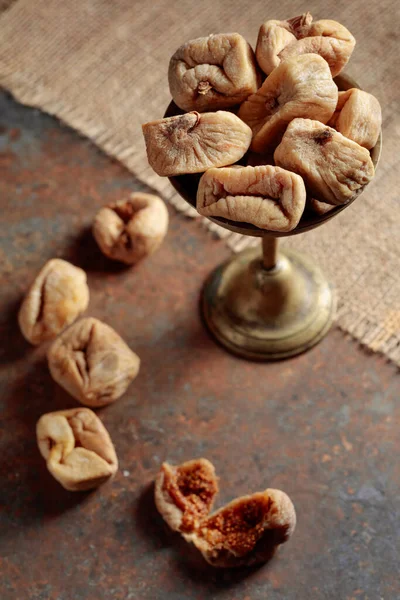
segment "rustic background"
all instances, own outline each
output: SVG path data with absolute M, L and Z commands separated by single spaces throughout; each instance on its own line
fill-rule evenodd
M 384 150 L 376 181 L 352 209 L 317 231 L 286 242 L 314 254 L 337 284 L 341 297 L 338 325 L 399 363 L 399 257 L 398 78 L 398 8 L 388 0 L 378 3 L 328 1 L 325 5 L 282 2 L 170 2 L 18 0 L 0 17 L 0 82 L 21 101 L 52 113 L 86 135 L 86 139 L 37 109 L 21 106 L 3 91 L 0 95 L 0 600 L 394 600 L 400 597 L 398 570 L 400 550 L 399 384 L 397 367 L 383 357 L 362 352 L 354 341 L 336 329 L 307 354 L 278 364 L 252 364 L 229 355 L 208 336 L 198 316 L 198 297 L 206 275 L 244 241 L 232 235 L 222 242 L 204 230 L 201 220 L 186 220 L 171 207 L 170 231 L 160 251 L 133 269 L 126 269 L 101 256 L 89 231 L 97 208 L 134 190 L 157 189 L 181 210 L 182 206 L 169 186 L 146 168 L 139 122 L 160 115 L 169 98 L 165 80 L 169 56 L 183 39 L 219 30 L 239 30 L 254 43 L 259 23 L 265 18 L 294 16 L 306 9 L 344 21 L 359 41 L 347 71 L 380 99 L 384 110 Z M 35 423 L 42 413 L 78 405 L 51 379 L 45 359 L 46 346 L 34 349 L 19 334 L 16 317 L 23 293 L 45 261 L 57 255 L 87 270 L 91 297 L 88 313 L 112 325 L 143 359 L 138 378 L 119 402 L 98 412 L 115 443 L 121 467 L 115 479 L 93 493 L 69 494 L 50 477 L 35 444 Z M 201 455 L 213 460 L 221 480 L 220 503 L 267 486 L 285 489 L 297 507 L 298 523 L 295 534 L 270 563 L 256 570 L 215 571 L 165 526 L 154 507 L 151 484 L 163 460 L 177 462 Z M 128 166 L 129 170 L 100 152 L 87 137 Z M 3 0 L 0 9 L 13 3 Z
M 335 329 L 316 347 L 301 357 L 275 364 L 254 364 L 235 358 L 217 346 L 204 329 L 197 310 L 200 288 L 207 274 L 230 253 L 223 241 L 213 240 L 196 221 L 186 221 L 172 209 L 169 233 L 160 251 L 133 269 L 125 269 L 101 256 L 89 229 L 100 204 L 117 200 L 134 189 L 143 189 L 127 170 L 107 158 L 91 144 L 36 110 L 25 108 L 0 93 L 0 229 L 1 233 L 0 308 L 0 600 L 394 600 L 400 597 L 398 570 L 400 549 L 399 384 L 397 368 L 378 356 L 368 356 L 351 340 Z M 23 293 L 45 261 L 58 255 L 87 270 L 91 297 L 88 313 L 113 326 L 142 358 L 141 373 L 118 403 L 98 411 L 116 446 L 121 468 L 114 480 L 93 493 L 67 493 L 50 476 L 36 446 L 35 423 L 42 413 L 78 405 L 50 377 L 45 358 L 47 347 L 33 348 L 20 336 L 16 317 Z M 257 570 L 219 571 L 207 566 L 195 552 L 167 528 L 155 510 L 151 484 L 163 460 L 178 462 L 202 455 L 213 461 L 221 480 L 219 503 L 268 486 L 282 488 L 292 497 L 299 522 L 293 538 L 270 563 Z
M 152 186 L 180 210 L 190 216 L 196 214 L 172 189 L 167 180 L 156 176 L 147 165 L 140 124 L 161 116 L 170 99 L 167 82 L 168 59 L 178 46 L 187 39 L 222 31 L 239 31 L 254 45 L 260 24 L 268 18 L 288 18 L 309 9 L 316 18 L 336 18 L 349 28 L 357 39 L 357 45 L 346 71 L 364 88 L 377 96 L 383 107 L 384 149 L 376 178 L 361 199 L 330 223 L 310 233 L 283 242 L 314 255 L 339 290 L 338 325 L 373 350 L 380 351 L 400 366 L 400 272 L 398 266 L 400 243 L 398 224 L 400 219 L 398 137 L 400 132 L 398 59 L 399 47 L 399 5 L 391 0 L 367 3 L 362 1 L 329 0 L 323 4 L 314 0 L 305 5 L 300 1 L 283 0 L 277 4 L 270 1 L 208 0 L 202 2 L 161 0 L 154 3 L 128 0 L 34 0 L 17 0 L 0 20 L 0 83 L 22 102 L 54 114 L 93 140 L 110 155 L 118 158 L 141 180 Z M 232 249 L 239 250 L 255 240 L 229 233 L 225 240 Z M 211 225 L 217 235 L 226 232 Z

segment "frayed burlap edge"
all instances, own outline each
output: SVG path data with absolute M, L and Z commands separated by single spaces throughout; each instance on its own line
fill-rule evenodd
M 161 194 L 175 209 L 188 218 L 200 218 L 196 210 L 177 195 L 167 180 L 156 176 L 148 166 L 143 167 L 143 158 L 122 140 L 106 131 L 101 131 L 96 124 L 82 114 L 78 107 L 65 106 L 61 101 L 53 99 L 32 90 L 40 90 L 40 85 L 31 79 L 21 78 L 16 73 L 0 78 L 0 85 L 12 94 L 16 100 L 25 105 L 40 109 L 58 118 L 92 141 L 110 156 L 117 159 L 142 182 Z M 359 311 L 345 306 L 339 301 L 335 324 L 343 331 L 349 334 L 366 349 L 381 354 L 400 367 L 400 316 L 397 311 L 389 312 L 387 319 L 383 325 L 379 325 L 368 316 L 360 316 Z M 258 238 L 247 237 L 227 230 L 201 217 L 202 225 L 217 238 L 224 239 L 229 248 L 235 253 L 260 243 Z

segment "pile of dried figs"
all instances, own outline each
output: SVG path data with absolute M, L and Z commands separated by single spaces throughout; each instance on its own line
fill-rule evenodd
M 143 124 L 143 130 L 149 164 L 158 175 L 171 177 L 186 174 L 203 173 L 197 191 L 197 210 L 201 215 L 248 223 L 269 231 L 288 232 L 296 228 L 306 208 L 321 215 L 336 206 L 348 203 L 374 177 L 374 167 L 369 150 L 375 146 L 381 129 L 381 110 L 378 100 L 370 94 L 355 88 L 340 92 L 333 78 L 346 66 L 355 46 L 355 38 L 342 24 L 331 20 L 313 21 L 312 14 L 308 13 L 285 21 L 268 20 L 260 28 L 255 52 L 239 33 L 217 34 L 192 40 L 179 47 L 170 60 L 168 77 L 172 99 L 183 113 Z

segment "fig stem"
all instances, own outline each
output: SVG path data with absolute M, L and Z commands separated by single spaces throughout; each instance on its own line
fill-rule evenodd
M 262 239 L 263 264 L 265 269 L 270 270 L 275 268 L 277 263 L 277 254 L 278 240 L 276 237 L 268 236 L 264 236 Z

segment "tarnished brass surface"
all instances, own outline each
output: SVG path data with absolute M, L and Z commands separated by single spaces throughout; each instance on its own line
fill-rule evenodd
M 245 358 L 259 360 L 277 360 L 298 354 L 314 346 L 327 332 L 332 324 L 335 308 L 335 298 L 332 290 L 319 268 L 305 257 L 291 250 L 285 250 L 279 253 L 276 266 L 270 270 L 264 267 L 260 249 L 249 249 L 235 256 L 229 261 L 213 271 L 204 286 L 202 297 L 202 311 L 206 325 L 218 341 L 229 350 Z

